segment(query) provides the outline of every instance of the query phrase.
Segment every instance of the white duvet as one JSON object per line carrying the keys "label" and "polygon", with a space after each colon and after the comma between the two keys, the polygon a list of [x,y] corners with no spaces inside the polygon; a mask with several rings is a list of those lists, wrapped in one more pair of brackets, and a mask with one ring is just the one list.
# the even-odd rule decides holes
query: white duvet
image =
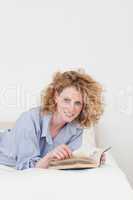
{"label": "white duvet", "polygon": [[5,166],[0,165],[0,200],[36,200],[40,199],[49,200],[77,200],[81,199],[92,200],[133,200],[133,192],[129,184],[125,175],[119,168],[109,153],[107,156],[107,160],[106,164],[100,167],[101,168],[82,170],[71,170],[65,171],[42,169],[29,169],[21,171],[16,170]]}

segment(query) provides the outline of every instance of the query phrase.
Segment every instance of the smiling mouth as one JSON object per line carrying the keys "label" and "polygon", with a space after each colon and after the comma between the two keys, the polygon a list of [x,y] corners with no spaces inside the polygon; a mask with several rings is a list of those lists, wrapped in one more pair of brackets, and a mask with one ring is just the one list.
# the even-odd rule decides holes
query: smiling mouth
{"label": "smiling mouth", "polygon": [[70,118],[74,116],[75,115],[70,114],[66,112],[64,112],[65,115]]}

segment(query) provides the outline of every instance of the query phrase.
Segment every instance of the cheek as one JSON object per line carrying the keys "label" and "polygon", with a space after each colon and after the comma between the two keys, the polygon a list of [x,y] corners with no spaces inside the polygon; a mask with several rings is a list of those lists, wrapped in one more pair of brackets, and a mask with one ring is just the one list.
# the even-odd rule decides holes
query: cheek
{"label": "cheek", "polygon": [[81,109],[80,109],[77,111],[79,115],[81,113]]}
{"label": "cheek", "polygon": [[75,115],[79,115],[82,109],[81,107],[77,107],[76,109],[75,107]]}
{"label": "cheek", "polygon": [[59,103],[58,101],[57,108],[58,111],[64,110],[62,109],[66,107],[66,106],[61,100]]}

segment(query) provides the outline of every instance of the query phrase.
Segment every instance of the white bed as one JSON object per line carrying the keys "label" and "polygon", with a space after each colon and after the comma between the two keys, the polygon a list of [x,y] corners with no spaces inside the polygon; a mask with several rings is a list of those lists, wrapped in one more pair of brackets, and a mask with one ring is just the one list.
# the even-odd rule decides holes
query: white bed
{"label": "white bed", "polygon": [[106,165],[96,169],[80,170],[58,171],[60,170],[27,169],[27,170],[20,171],[7,167],[0,165],[0,195],[2,200],[13,199],[11,200],[23,199],[34,200],[38,199],[57,200],[79,199],[83,199],[100,200],[98,199],[107,200],[113,200],[117,199],[124,200],[133,200],[133,192],[130,186],[124,173],[119,169],[117,165],[109,154],[107,156],[107,161]]}
{"label": "white bed", "polygon": [[127,179],[125,174],[120,169],[110,153],[107,153],[107,159],[106,164],[100,167],[95,169],[75,170],[68,170],[66,171],[60,170],[40,169],[34,168],[21,171],[18,171],[12,168],[6,166],[0,165],[0,199],[3,200],[25,200],[23,199],[32,200],[40,199],[53,200],[64,200],[73,199],[80,200],[78,199],[105,200],[118,200],[116,199],[125,200],[133,200],[133,191],[130,186]]}

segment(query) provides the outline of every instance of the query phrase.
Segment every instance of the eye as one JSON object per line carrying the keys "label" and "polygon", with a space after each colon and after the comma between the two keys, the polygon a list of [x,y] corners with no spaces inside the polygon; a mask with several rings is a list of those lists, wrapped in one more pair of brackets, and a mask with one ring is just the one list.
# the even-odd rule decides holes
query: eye
{"label": "eye", "polygon": [[75,103],[77,106],[81,106],[81,102],[75,102]]}
{"label": "eye", "polygon": [[66,102],[70,102],[70,99],[66,98],[64,98],[65,103]]}

